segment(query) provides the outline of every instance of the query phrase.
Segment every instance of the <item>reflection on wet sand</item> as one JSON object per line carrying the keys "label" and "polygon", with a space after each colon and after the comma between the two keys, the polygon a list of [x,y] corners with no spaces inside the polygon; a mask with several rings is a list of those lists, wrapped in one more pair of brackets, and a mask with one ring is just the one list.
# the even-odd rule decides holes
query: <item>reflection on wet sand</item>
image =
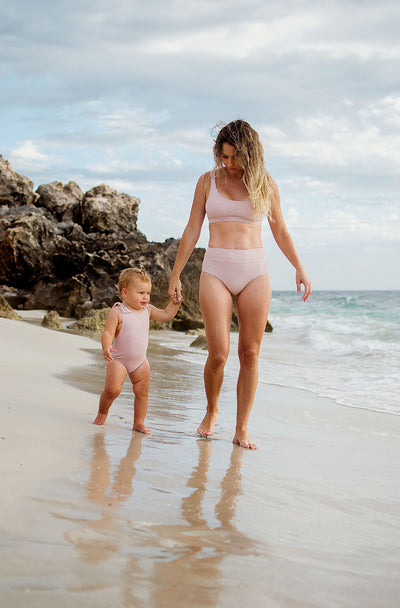
{"label": "reflection on wet sand", "polygon": [[67,534],[66,538],[74,544],[85,561],[95,563],[105,560],[118,551],[121,539],[119,535],[120,523],[116,516],[119,506],[131,495],[133,488],[132,483],[136,470],[134,465],[141,453],[143,436],[139,433],[133,433],[126,455],[121,460],[116,473],[114,482],[110,489],[110,459],[106,449],[104,433],[97,433],[93,438],[93,452],[91,460],[90,476],[87,486],[89,499],[101,507],[101,517],[97,520],[86,522],[85,527]]}
{"label": "reflection on wet sand", "polygon": [[93,436],[93,451],[89,481],[87,485],[88,496],[91,502],[99,506],[101,515],[98,520],[86,522],[85,527],[68,534],[67,538],[78,550],[82,560],[95,564],[119,556],[118,574],[120,590],[126,600],[146,597],[150,604],[158,607],[186,605],[192,595],[196,597],[196,602],[208,606],[217,606],[219,592],[224,587],[220,567],[223,560],[230,556],[255,555],[255,543],[235,527],[236,500],[241,493],[241,476],[240,469],[244,451],[236,446],[232,447],[229,465],[219,487],[219,498],[207,517],[204,501],[207,495],[207,479],[213,447],[212,441],[205,439],[197,439],[198,459],[186,484],[177,484],[176,489],[182,496],[178,525],[135,522],[135,504],[133,503],[129,521],[118,515],[118,509],[131,494],[134,488],[135,465],[142,451],[143,436],[138,433],[133,434],[125,456],[120,462],[114,475],[110,474],[111,468],[103,432]]}
{"label": "reflection on wet sand", "polygon": [[233,522],[235,514],[237,497],[241,494],[241,484],[240,465],[244,451],[237,446],[233,446],[229,466],[220,485],[221,490],[220,499],[213,509],[220,526],[213,522],[208,522],[202,508],[202,504],[207,493],[207,477],[213,446],[212,440],[198,439],[197,443],[199,454],[198,464],[193,469],[186,486],[194,489],[190,495],[182,499],[181,510],[184,521],[181,526],[175,527],[162,526],[157,531],[160,537],[168,536],[177,542],[177,556],[170,560],[155,562],[153,586],[153,605],[158,607],[175,605],[180,606],[190,602],[210,607],[218,605],[219,592],[225,584],[219,567],[223,560],[231,555],[244,555],[255,552],[255,543],[245,535],[238,531]]}

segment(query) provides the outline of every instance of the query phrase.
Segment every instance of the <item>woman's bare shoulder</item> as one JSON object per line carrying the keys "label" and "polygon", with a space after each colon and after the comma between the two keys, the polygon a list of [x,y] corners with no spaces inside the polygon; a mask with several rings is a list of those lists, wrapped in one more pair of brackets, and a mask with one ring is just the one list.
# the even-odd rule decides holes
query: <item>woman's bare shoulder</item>
{"label": "woman's bare shoulder", "polygon": [[269,181],[272,186],[274,190],[275,192],[275,190],[279,192],[278,186],[274,178],[268,172],[268,177]]}
{"label": "woman's bare shoulder", "polygon": [[273,204],[279,203],[280,201],[280,195],[278,186],[276,182],[272,176],[270,175],[269,174],[269,179],[272,190]]}
{"label": "woman's bare shoulder", "polygon": [[211,179],[212,171],[208,171],[200,176],[198,180],[198,183],[204,185],[206,185],[210,183]]}
{"label": "woman's bare shoulder", "polygon": [[211,176],[212,172],[210,171],[201,175],[198,180],[196,188],[197,192],[201,193],[204,198],[207,199],[210,190],[211,180]]}

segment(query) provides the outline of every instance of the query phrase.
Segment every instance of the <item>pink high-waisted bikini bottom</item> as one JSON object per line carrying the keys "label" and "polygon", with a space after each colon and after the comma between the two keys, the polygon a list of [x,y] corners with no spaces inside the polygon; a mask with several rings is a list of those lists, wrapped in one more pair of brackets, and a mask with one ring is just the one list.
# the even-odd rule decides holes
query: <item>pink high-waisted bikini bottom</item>
{"label": "pink high-waisted bikini bottom", "polygon": [[261,275],[268,273],[268,265],[266,255],[263,248],[247,249],[226,249],[209,247],[206,251],[203,261],[202,270],[207,273],[212,275],[221,280],[230,292],[234,295],[238,295],[246,286],[251,281]]}

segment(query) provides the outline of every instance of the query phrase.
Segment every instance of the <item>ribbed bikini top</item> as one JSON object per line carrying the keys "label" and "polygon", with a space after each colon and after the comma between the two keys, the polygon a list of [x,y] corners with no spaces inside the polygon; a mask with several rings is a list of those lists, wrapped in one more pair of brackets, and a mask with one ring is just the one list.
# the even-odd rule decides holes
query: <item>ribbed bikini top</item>
{"label": "ribbed bikini top", "polygon": [[220,194],[216,185],[215,174],[213,171],[211,174],[211,185],[209,194],[206,203],[206,211],[209,223],[226,222],[239,222],[257,225],[262,223],[263,216],[254,214],[251,201],[247,200],[238,201],[229,199]]}

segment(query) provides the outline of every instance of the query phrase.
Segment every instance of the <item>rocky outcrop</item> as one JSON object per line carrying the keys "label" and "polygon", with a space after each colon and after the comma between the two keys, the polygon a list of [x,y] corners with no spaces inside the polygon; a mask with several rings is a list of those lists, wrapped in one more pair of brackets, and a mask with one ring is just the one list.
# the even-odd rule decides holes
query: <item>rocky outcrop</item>
{"label": "rocky outcrop", "polygon": [[42,320],[41,323],[42,326],[47,327],[53,329],[63,329],[63,328],[59,314],[55,311],[50,311],[44,315]]}
{"label": "rocky outcrop", "polygon": [[[25,177],[13,171],[9,162],[0,156],[0,291],[12,306],[24,309],[43,309],[57,311],[61,316],[81,318],[92,311],[110,307],[117,299],[116,285],[122,268],[142,263],[152,279],[152,304],[163,308],[168,302],[167,288],[178,245],[178,240],[169,239],[163,243],[149,242],[137,228],[139,199],[116,191],[105,185],[100,185],[84,193],[76,183],[71,181],[65,185],[56,181],[39,187],[33,192],[33,183]],[[198,284],[204,250],[195,249],[182,275],[182,281],[185,300],[173,322],[175,329],[184,330],[203,326],[198,300]]]}
{"label": "rocky outcrop", "polygon": [[88,191],[84,197],[81,207],[81,215],[80,222],[85,232],[91,233],[116,234],[120,233],[122,235],[131,234],[137,232],[137,223],[138,209],[140,200],[125,194],[120,194],[108,186],[103,184]]}
{"label": "rocky outcrop", "polygon": [[88,332],[98,334],[102,333],[104,328],[107,317],[111,309],[109,308],[102,308],[104,309],[94,310],[92,311],[79,320],[74,322],[68,326],[68,329],[72,329],[82,333],[83,332]]}
{"label": "rocky outcrop", "polygon": [[33,204],[38,198],[38,194],[33,192],[33,183],[27,178],[13,171],[10,163],[0,155],[0,206],[5,204],[11,207],[16,206]]}
{"label": "rocky outcrop", "polygon": [[41,207],[48,210],[55,219],[61,222],[74,221],[74,212],[77,215],[84,197],[83,193],[79,186],[74,182],[70,182],[65,185],[58,181],[45,185],[38,186],[37,193],[39,198],[36,202],[36,206]]}
{"label": "rocky outcrop", "polygon": [[22,320],[22,317],[14,310],[13,309],[3,296],[0,295],[0,317],[9,319],[18,320]]}
{"label": "rocky outcrop", "polygon": [[190,347],[200,348],[203,350],[207,350],[208,348],[207,340],[205,336],[203,335],[199,335],[190,345]]}

